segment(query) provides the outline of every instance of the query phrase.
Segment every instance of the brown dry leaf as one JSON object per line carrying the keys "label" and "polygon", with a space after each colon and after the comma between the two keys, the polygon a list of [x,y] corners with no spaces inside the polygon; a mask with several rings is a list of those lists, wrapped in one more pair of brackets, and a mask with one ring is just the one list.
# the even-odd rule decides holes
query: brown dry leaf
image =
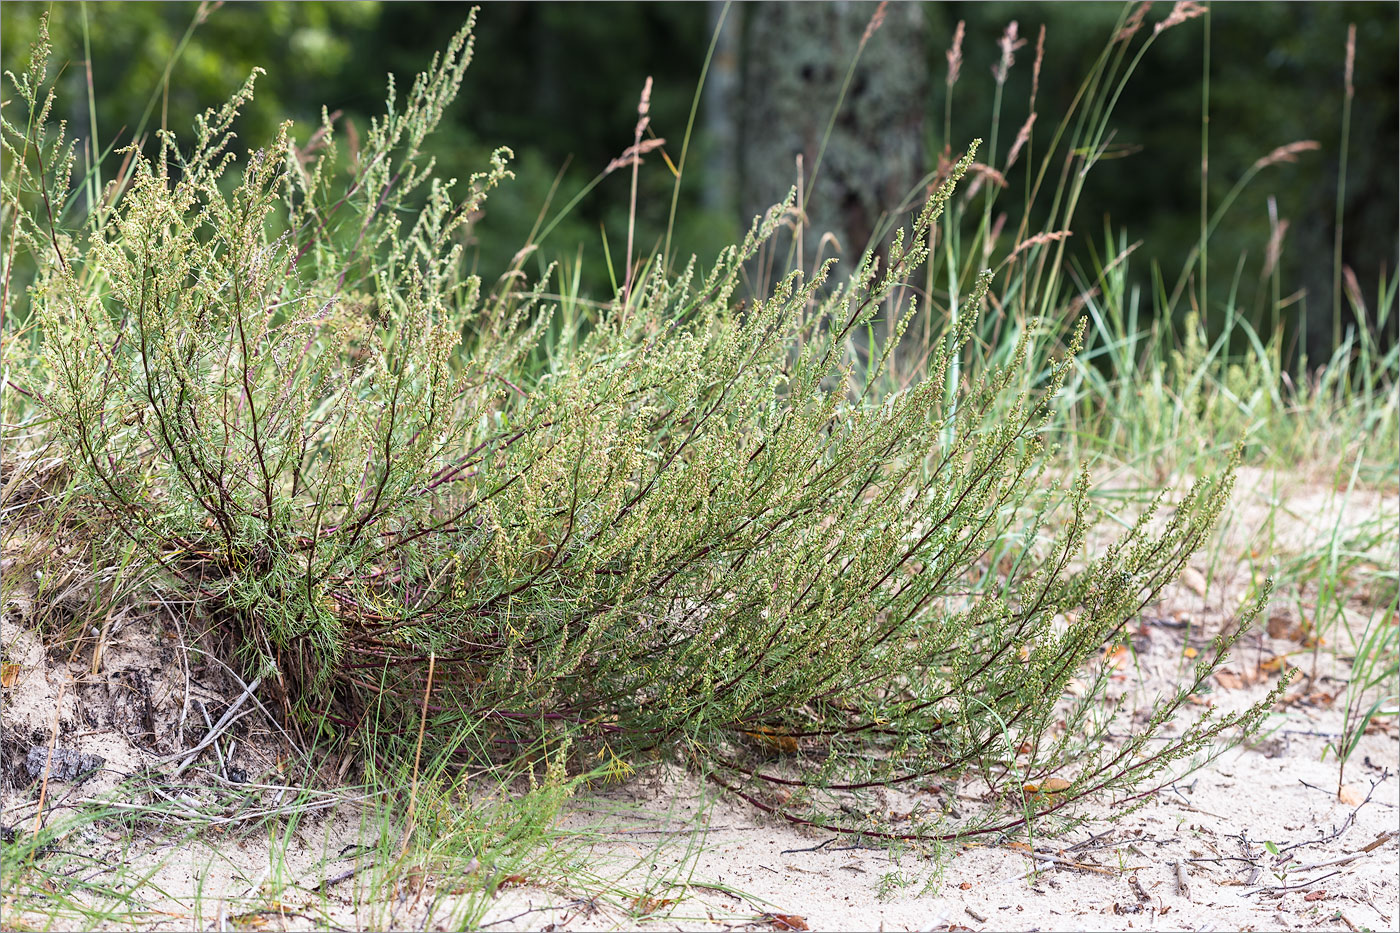
{"label": "brown dry leaf", "polygon": [[655,898],[643,895],[633,899],[633,913],[641,915],[650,914],[678,903],[678,898]]}
{"label": "brown dry leaf", "polygon": [[798,915],[779,913],[766,913],[760,916],[761,921],[766,922],[771,925],[774,929],[781,930],[808,931],[811,929],[804,918]]}
{"label": "brown dry leaf", "polygon": [[1336,699],[1335,695],[1319,690],[1308,691],[1307,683],[1301,683],[1280,701],[1280,707],[1299,703],[1316,707],[1331,707]]}
{"label": "brown dry leaf", "polygon": [[1129,658],[1128,646],[1119,644],[1105,650],[1104,661],[1109,667],[1120,670],[1128,664]]}
{"label": "brown dry leaf", "polygon": [[1180,578],[1181,583],[1198,596],[1205,597],[1207,590],[1207,581],[1205,576],[1198,570],[1193,567],[1187,566],[1182,571]]}
{"label": "brown dry leaf", "polygon": [[1322,900],[1327,897],[1327,891],[1320,889],[1315,891],[1311,892],[1304,896],[1304,901],[1311,902]]}
{"label": "brown dry leaf", "polygon": [[744,731],[744,735],[758,745],[765,748],[783,753],[795,753],[798,749],[798,743],[795,737],[777,732],[761,726],[752,731]]}
{"label": "brown dry leaf", "polygon": [[1006,848],[1007,848],[1019,851],[1024,851],[1029,852],[1034,850],[1027,844],[1015,841],[1006,843]]}
{"label": "brown dry leaf", "polygon": [[1042,784],[1040,790],[1044,793],[1059,793],[1071,787],[1071,782],[1062,778],[1052,777],[1045,780]]}
{"label": "brown dry leaf", "polygon": [[1276,614],[1270,616],[1267,623],[1267,632],[1270,637],[1302,642],[1304,635],[1304,625],[1299,621],[1286,614]]}
{"label": "brown dry leaf", "polygon": [[1349,806],[1360,806],[1364,800],[1364,796],[1359,790],[1349,785],[1341,787],[1338,793],[1338,800]]}
{"label": "brown dry leaf", "polygon": [[969,890],[972,888],[972,884],[969,882],[962,882],[959,886],[961,890]]}
{"label": "brown dry leaf", "polygon": [[1213,677],[1222,688],[1232,690],[1243,689],[1247,684],[1243,676],[1232,671],[1221,670],[1216,672]]}
{"label": "brown dry leaf", "polygon": [[0,665],[0,687],[8,688],[13,687],[17,681],[20,671],[20,665],[16,663],[5,663]]}
{"label": "brown dry leaf", "polygon": [[1257,666],[1242,671],[1226,670],[1217,671],[1213,676],[1221,687],[1227,689],[1240,689],[1254,685],[1264,679],[1266,672],[1262,666]]}
{"label": "brown dry leaf", "polygon": [[1368,722],[1364,730],[1364,734],[1371,735],[1380,734],[1388,732],[1395,723],[1395,720],[1386,715],[1378,715],[1371,718]]}
{"label": "brown dry leaf", "polygon": [[268,925],[267,911],[253,911],[230,916],[227,919],[229,923],[242,928],[265,929]]}
{"label": "brown dry leaf", "polygon": [[1193,659],[1198,656],[1199,651],[1195,648],[1190,646],[1186,646],[1183,651],[1184,656],[1189,659]]}

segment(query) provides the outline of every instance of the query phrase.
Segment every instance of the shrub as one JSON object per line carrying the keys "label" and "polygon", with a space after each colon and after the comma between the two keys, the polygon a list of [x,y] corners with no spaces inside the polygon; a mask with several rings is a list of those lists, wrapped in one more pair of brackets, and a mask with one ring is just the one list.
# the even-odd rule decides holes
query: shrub
{"label": "shrub", "polygon": [[[27,131],[5,123],[17,239],[37,257],[30,302],[44,340],[34,386],[85,492],[122,534],[213,619],[247,674],[276,685],[293,719],[364,733],[386,754],[427,715],[430,739],[485,731],[484,744],[455,750],[464,758],[519,759],[546,741],[627,764],[657,750],[681,755],[760,806],[837,828],[892,833],[877,819],[841,817],[831,796],[980,772],[996,802],[958,823],[915,819],[900,835],[962,835],[1008,828],[1095,794],[1143,792],[1165,768],[1206,749],[1226,730],[1255,724],[1265,705],[1163,731],[1239,635],[1225,636],[1135,735],[1109,744],[1100,653],[1181,568],[1227,503],[1230,473],[1200,481],[1159,521],[1154,506],[1117,540],[1086,556],[1092,523],[1087,468],[1062,491],[1048,446],[1054,399],[1081,341],[1042,369],[1051,326],[1022,327],[1003,366],[977,372],[957,366],[993,277],[983,272],[918,383],[890,392],[882,378],[915,306],[866,357],[853,348],[906,293],[905,283],[927,257],[929,234],[974,156],[975,143],[879,262],[868,252],[840,285],[792,272],[752,305],[733,301],[744,267],[787,215],[778,205],[702,274],[695,261],[675,276],[652,263],[595,326],[551,329],[545,277],[528,287],[514,270],[488,291],[462,268],[460,236],[491,187],[509,177],[505,151],[457,197],[418,151],[453,95],[470,56],[469,23],[397,110],[394,98],[355,159],[340,157],[329,121],[299,150],[286,127],[235,174],[230,129],[253,84],[200,120],[188,156],[167,135],[155,159],[129,149],[119,197],[76,235],[62,236],[26,198],[50,205],[69,188],[61,140],[42,141],[44,48],[18,90],[34,119]],[[1021,783],[1057,773],[1073,780],[1057,794],[1025,800]],[[1088,675],[1091,688],[1074,698],[1068,683]]]}

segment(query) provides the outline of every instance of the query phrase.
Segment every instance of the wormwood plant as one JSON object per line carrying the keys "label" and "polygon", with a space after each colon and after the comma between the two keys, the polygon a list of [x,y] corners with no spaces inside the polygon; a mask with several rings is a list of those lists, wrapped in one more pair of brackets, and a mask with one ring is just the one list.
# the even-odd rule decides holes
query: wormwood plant
{"label": "wormwood plant", "polygon": [[[1226,504],[1232,476],[1204,479],[1171,508],[1153,508],[1113,543],[1087,554],[1089,473],[1082,470],[1063,492],[1051,476],[1052,398],[1070,371],[1083,326],[1048,370],[1027,372],[1040,342],[1058,337],[1037,323],[1023,329],[1005,366],[975,373],[956,367],[992,278],[983,272],[918,383],[888,394],[876,390],[914,308],[904,283],[927,258],[929,234],[974,156],[975,143],[879,262],[867,253],[840,285],[793,272],[752,305],[733,301],[743,267],[777,228],[792,200],[773,209],[703,274],[694,261],[675,277],[651,264],[591,331],[568,324],[545,365],[546,277],[531,287],[513,272],[489,291],[463,272],[461,236],[490,188],[509,176],[506,151],[464,188],[435,179],[419,148],[451,99],[470,57],[470,22],[399,106],[395,94],[355,158],[338,153],[330,120],[300,149],[287,128],[235,170],[231,129],[254,84],[199,120],[189,153],[163,135],[156,158],[129,149],[120,192],[79,231],[57,230],[48,207],[67,198],[69,159],[60,137],[44,140],[46,45],[17,85],[30,125],[4,124],[15,238],[38,262],[28,302],[44,338],[29,390],[44,406],[90,501],[212,619],[248,675],[276,687],[293,722],[322,722],[388,756],[410,748],[424,721],[429,743],[485,734],[449,749],[464,759],[517,760],[547,746],[610,759],[624,772],[645,753],[677,753],[761,807],[834,828],[926,838],[1004,831],[1093,795],[1143,796],[1228,729],[1253,726],[1265,707],[1187,722],[1163,734],[1240,633],[1225,636],[1135,734],[1108,742],[1101,652],[1180,569]],[[969,774],[983,781],[988,806],[966,817],[910,816],[896,828],[845,803],[866,788],[912,788]],[[892,308],[904,321],[869,356],[852,352],[854,338]],[[1021,784],[1054,775],[1058,792],[1025,798]],[[1088,677],[1091,688],[1073,697],[1070,680]]]}

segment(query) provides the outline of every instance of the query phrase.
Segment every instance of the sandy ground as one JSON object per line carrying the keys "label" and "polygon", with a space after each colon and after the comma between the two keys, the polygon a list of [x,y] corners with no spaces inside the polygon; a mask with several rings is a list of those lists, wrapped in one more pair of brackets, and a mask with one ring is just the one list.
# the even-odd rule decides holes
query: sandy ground
{"label": "sandy ground", "polygon": [[[574,903],[568,891],[510,891],[488,914],[497,929],[593,929],[732,927],[745,921],[769,928],[809,926],[813,930],[1127,930],[1395,929],[1400,902],[1397,886],[1397,743],[1393,732],[1379,731],[1365,740],[1349,773],[1352,788],[1372,797],[1360,808],[1336,800],[1336,767],[1319,761],[1331,715],[1289,716],[1274,738],[1258,748],[1234,750],[1125,818],[1058,840],[960,848],[941,865],[911,853],[899,856],[756,817],[743,804],[717,800],[699,853],[687,852],[691,839],[624,828],[592,850],[600,858],[634,866],[624,877],[653,901],[681,898],[652,916],[638,916],[637,903]],[[651,805],[699,804],[693,781],[646,790]],[[643,873],[668,870],[683,877],[648,887]],[[1285,859],[1268,854],[1264,842],[1272,842]]]}
{"label": "sandy ground", "polygon": [[[1232,708],[1262,697],[1291,664],[1302,672],[1253,745],[1235,747],[1127,815],[1103,802],[1093,824],[1061,839],[1011,838],[934,853],[861,847],[857,840],[813,832],[766,816],[678,768],[656,768],[623,785],[573,798],[560,821],[576,847],[563,869],[513,878],[495,894],[448,889],[426,876],[411,884],[375,882],[355,846],[377,830],[363,823],[371,809],[326,795],[261,837],[214,828],[195,835],[146,828],[135,835],[91,825],[63,842],[92,852],[98,870],[150,876],[110,926],[152,929],[454,929],[462,898],[475,898],[490,930],[728,929],[899,930],[1395,930],[1400,923],[1400,734],[1394,717],[1374,722],[1350,759],[1340,800],[1336,763],[1327,746],[1342,730],[1346,665],[1330,650],[1311,651],[1295,603],[1280,601],[1241,646],[1204,701]],[[45,802],[55,819],[102,797],[147,766],[176,767],[207,729],[203,715],[218,716],[239,694],[238,686],[157,629],[123,617],[105,633],[101,658],[52,658],[23,622],[24,606],[7,604],[0,631],[7,671],[0,697],[0,823],[21,833],[35,820],[37,788],[25,763],[31,747],[49,745],[105,759],[99,772],[79,782],[50,781]],[[1204,587],[1206,564],[1197,564],[1134,629],[1135,665],[1121,675],[1130,710],[1137,712],[1182,670],[1184,650],[1218,631],[1254,568],[1246,558]],[[202,789],[171,806],[204,806],[235,795],[216,772],[236,768],[267,781],[259,799],[273,807],[286,796],[275,779],[276,747],[256,711],[241,721],[224,765],[201,756],[187,774]],[[1296,489],[1273,518],[1275,542],[1317,533],[1336,519],[1339,500],[1330,488]],[[1224,536],[1244,554],[1259,536],[1270,487],[1259,483],[1236,510]],[[0,895],[0,928],[21,930],[50,921]],[[1369,493],[1348,501],[1344,517],[1363,519],[1394,505],[1393,494]],[[270,890],[276,890],[275,909],[250,915],[247,908]],[[81,928],[84,924],[59,918],[52,929]]]}

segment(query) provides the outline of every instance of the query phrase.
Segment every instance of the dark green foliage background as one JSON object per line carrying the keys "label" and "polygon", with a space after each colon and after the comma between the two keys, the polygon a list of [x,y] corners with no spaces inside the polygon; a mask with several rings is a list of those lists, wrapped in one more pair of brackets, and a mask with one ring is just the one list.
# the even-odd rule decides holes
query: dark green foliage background
{"label": "dark green foliage background", "polygon": [[[1302,324],[1314,358],[1330,344],[1333,236],[1347,24],[1357,24],[1356,90],[1346,192],[1344,257],[1368,294],[1397,261],[1397,21],[1394,3],[1217,3],[1210,14],[1212,207],[1251,164],[1277,146],[1312,138],[1323,147],[1257,177],[1211,242],[1211,306],[1224,306],[1239,257],[1244,257],[1238,305],[1253,309],[1269,230],[1267,197],[1276,197],[1279,215],[1291,222],[1282,262],[1284,295],[1307,291],[1285,314],[1291,328]],[[274,2],[209,5],[172,73],[167,99],[159,94],[165,64],[201,8],[197,3],[59,4],[51,13],[56,59],[67,66],[60,84],[60,114],[80,139],[89,132],[82,16],[88,19],[99,138],[125,146],[149,104],[150,124],[187,133],[196,111],[223,101],[255,65],[268,70],[240,127],[245,144],[262,145],[283,118],[296,118],[301,135],[314,129],[322,103],[365,129],[369,115],[381,111],[386,72],[397,75],[401,91],[467,16],[468,4]],[[655,77],[651,125],[676,160],[717,3],[491,3],[480,15],[474,62],[450,116],[431,144],[445,176],[467,177],[498,144],[515,149],[518,180],[494,195],[480,230],[480,269],[490,276],[504,267],[531,228],[557,171],[568,165],[554,205],[561,206],[631,142],[637,97],[646,75]],[[1129,86],[1114,118],[1121,157],[1101,164],[1090,177],[1072,253],[1085,262],[1107,227],[1144,242],[1139,256],[1157,260],[1170,284],[1198,235],[1203,20],[1165,34]],[[1013,18],[1030,44],[1020,51],[1004,95],[1001,156],[1025,116],[1038,25],[1048,28],[1037,131],[1042,149],[1120,13],[1117,3],[927,3],[929,86],[926,156],[988,134],[998,36]],[[608,287],[599,225],[607,231],[615,265],[621,265],[628,204],[628,172],[608,177],[552,234],[547,254],[571,257],[582,247],[587,289],[604,297]],[[677,219],[680,251],[711,255],[748,223],[736,209],[703,209],[704,135],[696,138]],[[638,242],[647,250],[664,231],[672,177],[663,160],[653,156],[642,169]],[[4,4],[3,66],[19,71],[47,4],[17,1]],[[954,90],[951,140],[942,140],[945,52],[957,21],[967,21],[962,78]],[[1022,158],[1000,203],[1014,211],[1026,183]],[[1150,287],[1151,264],[1139,260],[1132,269],[1142,286]],[[1170,5],[1158,4],[1148,22],[1165,17]]]}

